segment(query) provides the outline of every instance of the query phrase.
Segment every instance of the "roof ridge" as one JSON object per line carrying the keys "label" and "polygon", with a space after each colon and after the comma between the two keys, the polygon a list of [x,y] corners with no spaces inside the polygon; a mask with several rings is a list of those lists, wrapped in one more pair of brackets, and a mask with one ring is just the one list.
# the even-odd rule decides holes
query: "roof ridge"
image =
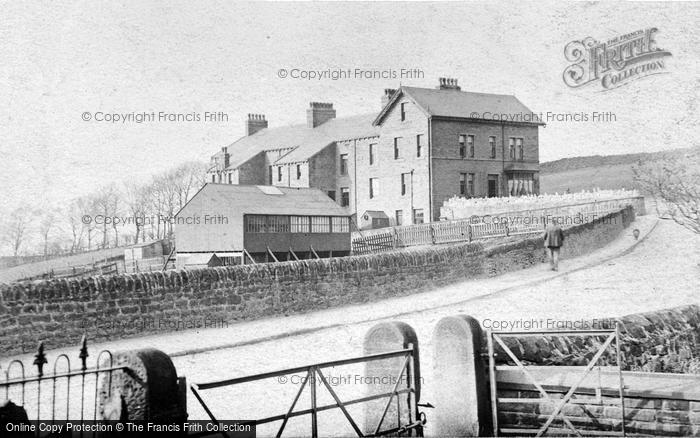
{"label": "roof ridge", "polygon": [[515,97],[515,95],[513,94],[492,93],[473,91],[464,90],[444,89],[431,88],[421,87],[417,87],[403,86],[403,88],[417,90],[424,90],[432,92],[460,93],[469,94],[473,94],[487,96],[504,96]]}

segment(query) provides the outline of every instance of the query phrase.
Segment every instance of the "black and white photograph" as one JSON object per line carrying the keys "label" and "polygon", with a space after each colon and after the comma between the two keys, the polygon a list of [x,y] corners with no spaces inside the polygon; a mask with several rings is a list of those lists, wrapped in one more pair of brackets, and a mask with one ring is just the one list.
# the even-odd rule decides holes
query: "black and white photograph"
{"label": "black and white photograph", "polygon": [[229,437],[234,438],[700,436],[700,3],[689,1],[332,1],[0,1],[0,437]]}

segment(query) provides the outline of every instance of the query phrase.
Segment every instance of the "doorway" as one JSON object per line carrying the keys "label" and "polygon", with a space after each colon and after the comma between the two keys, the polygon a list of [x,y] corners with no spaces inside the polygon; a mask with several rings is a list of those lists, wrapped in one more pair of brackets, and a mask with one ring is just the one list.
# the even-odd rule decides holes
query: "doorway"
{"label": "doorway", "polygon": [[498,195],[498,175],[488,175],[488,197],[497,197]]}

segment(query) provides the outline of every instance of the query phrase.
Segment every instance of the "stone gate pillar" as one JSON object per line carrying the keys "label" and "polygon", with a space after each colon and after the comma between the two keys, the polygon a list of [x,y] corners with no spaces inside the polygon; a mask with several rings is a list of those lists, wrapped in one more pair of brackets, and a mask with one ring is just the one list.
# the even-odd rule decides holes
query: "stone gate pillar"
{"label": "stone gate pillar", "polygon": [[[414,407],[420,399],[420,385],[421,381],[418,352],[418,339],[414,330],[410,325],[400,322],[379,323],[368,331],[364,340],[364,355],[368,355],[413,348],[416,355],[409,362],[407,368],[400,379],[398,378],[406,360],[403,356],[366,362],[364,374],[366,396],[391,392],[399,381],[397,390],[405,389],[409,386],[415,386],[415,394],[402,393],[393,399],[382,423],[380,430],[385,430],[397,427],[399,421],[404,426],[410,422],[416,421],[415,414],[415,409],[411,410],[408,401],[410,396]],[[389,398],[383,398],[365,403],[363,431],[367,434],[374,434]]]}
{"label": "stone gate pillar", "polygon": [[481,355],[482,332],[478,321],[468,315],[457,315],[441,319],[434,330],[432,341],[434,349],[434,389],[433,393],[435,409],[433,414],[435,421],[429,433],[435,436],[491,436],[490,411],[490,402],[485,370]]}
{"label": "stone gate pillar", "polygon": [[[184,378],[178,378],[175,368],[169,356],[160,350],[152,349],[143,349],[130,351],[114,352],[113,366],[128,366],[127,370],[114,371],[110,377],[108,373],[101,374],[99,393],[98,418],[123,421],[140,420],[162,423],[181,422],[187,420],[186,405],[186,391]],[[104,362],[100,367],[105,367]]]}

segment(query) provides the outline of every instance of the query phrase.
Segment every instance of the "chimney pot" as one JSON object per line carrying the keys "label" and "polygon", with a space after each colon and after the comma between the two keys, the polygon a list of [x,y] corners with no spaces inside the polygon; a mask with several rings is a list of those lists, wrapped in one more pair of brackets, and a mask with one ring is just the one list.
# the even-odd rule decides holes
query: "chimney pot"
{"label": "chimney pot", "polygon": [[398,90],[394,89],[390,89],[386,88],[388,89],[384,89],[384,93],[382,97],[381,102],[382,108],[386,106],[396,92]]}
{"label": "chimney pot", "polygon": [[314,102],[310,102],[309,108],[307,110],[307,127],[314,128],[336,117],[336,112],[332,103]]}
{"label": "chimney pot", "polygon": [[248,117],[246,123],[246,136],[252,135],[259,131],[268,127],[268,123],[264,115],[260,114],[256,114],[248,113]]}
{"label": "chimney pot", "polygon": [[458,86],[458,80],[454,78],[446,78],[443,77],[439,78],[439,86],[436,88],[443,90],[447,90],[447,89],[459,91],[462,89]]}

